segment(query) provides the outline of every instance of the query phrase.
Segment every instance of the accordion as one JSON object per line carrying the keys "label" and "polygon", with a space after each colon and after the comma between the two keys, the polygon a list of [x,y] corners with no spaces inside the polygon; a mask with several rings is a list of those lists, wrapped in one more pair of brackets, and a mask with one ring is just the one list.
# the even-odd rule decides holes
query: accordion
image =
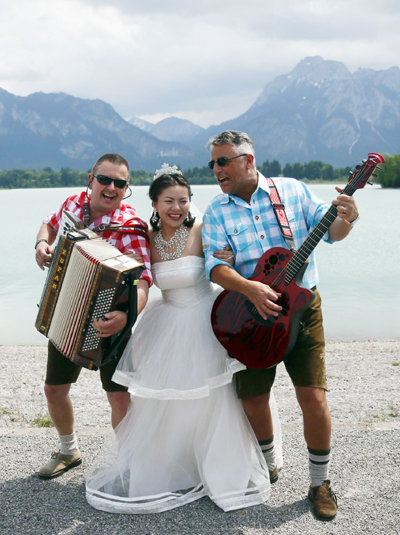
{"label": "accordion", "polygon": [[[137,316],[137,283],[144,266],[130,256],[122,253],[115,247],[92,231],[85,229],[67,231],[66,236],[61,236],[57,243],[44,287],[35,324],[37,330],[48,338],[62,354],[78,365],[95,370],[111,360],[120,344],[129,334]],[[96,332],[92,325],[92,320],[101,318],[108,312],[116,309],[121,306],[128,306],[128,320],[126,326],[111,343],[110,338],[101,339],[96,336]]]}

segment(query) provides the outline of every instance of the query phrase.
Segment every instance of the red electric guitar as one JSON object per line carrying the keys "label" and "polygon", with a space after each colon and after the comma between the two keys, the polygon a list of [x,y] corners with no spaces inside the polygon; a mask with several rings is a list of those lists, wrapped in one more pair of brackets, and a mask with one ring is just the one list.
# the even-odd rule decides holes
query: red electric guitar
{"label": "red electric guitar", "polygon": [[[278,317],[270,316],[264,321],[253,304],[242,293],[224,290],[215,301],[211,314],[212,328],[218,340],[232,356],[250,368],[259,369],[273,367],[283,360],[291,351],[296,341],[302,316],[314,300],[315,294],[302,284],[302,278],[307,265],[307,259],[338,215],[336,206],[332,205],[327,212],[296,253],[281,247],[276,247],[269,250],[260,258],[252,275],[249,280],[260,281],[282,295],[277,303],[282,307]],[[356,190],[364,187],[379,164],[385,162],[383,157],[376,153],[369,153],[368,158],[352,172],[343,193],[352,196]]]}

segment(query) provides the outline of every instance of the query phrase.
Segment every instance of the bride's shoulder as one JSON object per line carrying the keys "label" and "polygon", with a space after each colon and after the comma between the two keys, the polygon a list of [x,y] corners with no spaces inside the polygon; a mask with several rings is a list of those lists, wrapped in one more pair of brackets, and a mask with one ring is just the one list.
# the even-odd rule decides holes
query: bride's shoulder
{"label": "bride's shoulder", "polygon": [[153,241],[157,233],[158,232],[151,228],[148,231],[148,235],[151,242]]}
{"label": "bride's shoulder", "polygon": [[203,256],[202,245],[202,223],[195,221],[191,230],[191,238],[186,251],[186,254],[190,255],[199,256]]}
{"label": "bride's shoulder", "polygon": [[197,234],[202,232],[202,228],[203,224],[201,220],[199,221],[196,220],[193,225],[193,231]]}

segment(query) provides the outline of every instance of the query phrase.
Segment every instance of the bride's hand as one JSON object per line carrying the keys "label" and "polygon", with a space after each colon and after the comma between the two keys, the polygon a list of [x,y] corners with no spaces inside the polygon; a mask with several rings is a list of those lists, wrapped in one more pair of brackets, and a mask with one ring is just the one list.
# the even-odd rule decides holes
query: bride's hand
{"label": "bride's hand", "polygon": [[235,261],[232,249],[230,246],[226,246],[223,250],[214,252],[213,255],[220,260],[224,261],[228,263],[232,266],[233,266],[235,265]]}

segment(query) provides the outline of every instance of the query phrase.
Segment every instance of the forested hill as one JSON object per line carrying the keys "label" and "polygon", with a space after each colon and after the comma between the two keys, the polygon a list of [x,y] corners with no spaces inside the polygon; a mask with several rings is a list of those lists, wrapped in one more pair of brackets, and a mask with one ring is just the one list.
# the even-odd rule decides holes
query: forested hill
{"label": "forested hill", "polygon": [[[63,168],[59,171],[55,171],[50,168],[38,169],[29,169],[0,171],[0,189],[75,187],[83,187],[87,185],[87,178],[90,170],[84,171],[73,170],[68,168]],[[284,176],[312,182],[347,182],[352,168],[348,167],[334,169],[331,165],[318,161],[303,163],[286,164],[283,168],[277,160],[267,161],[257,167],[265,177]],[[377,172],[377,178],[374,180],[384,187],[400,188],[400,154],[393,157],[385,154],[386,164],[381,166],[382,170]],[[192,185],[216,185],[216,180],[211,170],[207,167],[192,167],[182,172]],[[144,170],[132,170],[130,176],[130,185],[150,185],[153,175]]]}

